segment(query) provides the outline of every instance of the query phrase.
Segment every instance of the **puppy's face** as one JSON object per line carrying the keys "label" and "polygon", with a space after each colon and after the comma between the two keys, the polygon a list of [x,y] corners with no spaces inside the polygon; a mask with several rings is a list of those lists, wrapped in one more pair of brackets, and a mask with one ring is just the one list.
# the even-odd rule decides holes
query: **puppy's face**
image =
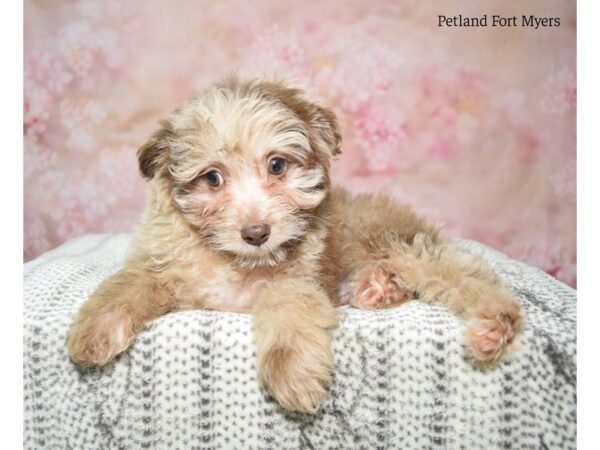
{"label": "puppy's face", "polygon": [[328,172],[331,158],[340,151],[340,137],[334,114],[306,99],[301,91],[289,88],[281,83],[255,80],[243,83],[233,81],[213,87],[187,103],[163,123],[163,127],[138,151],[141,171],[148,179],[167,179],[171,195],[180,212],[215,251],[228,253],[234,256],[242,266],[254,267],[278,264],[285,259],[289,249],[301,242],[315,216],[316,209],[326,197],[330,184]]}

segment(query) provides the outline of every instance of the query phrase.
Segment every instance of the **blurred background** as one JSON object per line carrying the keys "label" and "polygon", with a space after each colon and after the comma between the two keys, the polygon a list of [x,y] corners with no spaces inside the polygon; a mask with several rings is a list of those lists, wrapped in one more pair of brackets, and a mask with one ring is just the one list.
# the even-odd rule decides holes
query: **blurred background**
{"label": "blurred background", "polygon": [[[334,180],[355,192],[386,193],[412,206],[453,235],[475,239],[540,268],[576,287],[576,2],[571,0],[485,1],[306,0],[294,2],[267,0],[208,1],[25,0],[24,123],[24,257],[27,261],[71,238],[87,233],[131,231],[144,207],[145,184],[138,172],[135,151],[165,116],[195,91],[226,75],[278,74],[293,80],[337,113],[344,134],[343,154],[334,165]],[[560,17],[558,28],[437,28],[438,14],[476,16],[497,14]]]}

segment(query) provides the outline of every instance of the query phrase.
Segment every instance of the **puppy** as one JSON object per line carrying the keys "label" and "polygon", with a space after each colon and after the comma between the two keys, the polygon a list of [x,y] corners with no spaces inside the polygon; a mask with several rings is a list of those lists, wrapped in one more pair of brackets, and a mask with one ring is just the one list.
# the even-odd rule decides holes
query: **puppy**
{"label": "puppy", "polygon": [[386,197],[365,195],[353,197],[340,188],[331,188],[329,173],[332,158],[340,153],[341,137],[334,113],[309,100],[301,90],[286,86],[283,82],[254,79],[247,81],[229,80],[211,87],[176,110],[138,151],[139,167],[149,186],[148,204],[133,241],[125,267],[102,283],[80,310],[69,333],[68,347],[72,361],[85,366],[103,366],[126,349],[149,321],[170,312],[197,308],[252,313],[259,379],[275,399],[286,409],[314,414],[323,403],[332,374],[331,332],[338,324],[336,306],[348,303],[362,309],[391,308],[416,298],[424,302],[438,302],[466,321],[466,346],[476,361],[492,365],[511,349],[524,324],[519,302],[509,294],[499,277],[479,257],[460,254],[447,243],[437,229],[415,215],[409,207],[396,205]]}

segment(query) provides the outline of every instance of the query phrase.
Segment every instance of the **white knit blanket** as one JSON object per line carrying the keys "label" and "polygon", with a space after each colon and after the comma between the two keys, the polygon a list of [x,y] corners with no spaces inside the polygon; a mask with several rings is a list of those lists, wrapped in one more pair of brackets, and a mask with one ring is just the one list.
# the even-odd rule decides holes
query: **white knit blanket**
{"label": "white knit blanket", "polygon": [[341,325],[334,335],[335,374],[330,396],[319,414],[312,416],[283,411],[257,382],[250,315],[205,311],[180,312],[159,318],[141,333],[130,350],[104,369],[83,369],[70,362],[65,345],[68,328],[76,311],[101,281],[122,266],[131,235],[91,235],[71,241],[25,265],[24,288],[24,436],[26,449],[296,449],[438,449],[563,449],[576,447],[576,300],[575,291],[537,269],[512,260],[478,243],[457,241],[465,251],[478,253],[491,263],[523,303],[528,318],[521,352],[494,370],[479,371],[465,358],[461,323],[441,307],[412,302],[393,310],[365,311],[341,307]]}

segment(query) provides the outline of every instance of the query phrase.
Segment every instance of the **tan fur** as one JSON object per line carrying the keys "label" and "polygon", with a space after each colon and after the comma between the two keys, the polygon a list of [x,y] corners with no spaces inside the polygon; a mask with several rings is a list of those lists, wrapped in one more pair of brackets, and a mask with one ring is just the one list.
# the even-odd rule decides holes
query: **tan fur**
{"label": "tan fur", "polygon": [[303,278],[292,279],[287,277],[273,279],[258,297],[252,311],[255,318],[254,327],[257,350],[259,377],[282,406],[289,409],[315,413],[320,406],[326,394],[325,386],[329,384],[333,367],[329,331],[337,326],[337,316],[336,311],[323,289],[312,280]]}
{"label": "tan fur", "polygon": [[71,357],[75,362],[87,366],[102,366],[128,347],[134,338],[150,320],[174,310],[176,306],[175,300],[168,286],[161,283],[149,273],[131,267],[119,271],[100,285],[90,300],[84,304],[71,328],[68,346]]}
{"label": "tan fur", "polygon": [[[440,236],[439,231],[414,214],[409,206],[399,206],[386,197],[365,195],[351,197],[344,189],[330,189],[329,169],[332,158],[340,152],[341,138],[334,114],[308,99],[301,90],[287,87],[284,82],[259,79],[242,82],[233,79],[213,86],[178,109],[138,151],[141,172],[149,181],[147,208],[135,236],[125,268],[101,284],[80,311],[69,334],[68,347],[74,362],[89,366],[104,365],[128,347],[147,322],[171,311],[199,308],[253,313],[259,379],[284,408],[313,413],[322,405],[333,368],[329,332],[338,325],[335,306],[348,303],[360,308],[383,308],[397,306],[415,297],[426,302],[438,301],[467,322],[466,344],[475,360],[492,365],[511,349],[524,325],[519,303],[512,297],[492,270],[478,257],[459,254]],[[264,222],[271,227],[268,240],[259,246],[250,245],[239,236],[241,228]],[[285,172],[275,175],[268,170],[272,157],[285,160]],[[224,182],[219,186],[210,185],[206,174],[216,170]]]}

